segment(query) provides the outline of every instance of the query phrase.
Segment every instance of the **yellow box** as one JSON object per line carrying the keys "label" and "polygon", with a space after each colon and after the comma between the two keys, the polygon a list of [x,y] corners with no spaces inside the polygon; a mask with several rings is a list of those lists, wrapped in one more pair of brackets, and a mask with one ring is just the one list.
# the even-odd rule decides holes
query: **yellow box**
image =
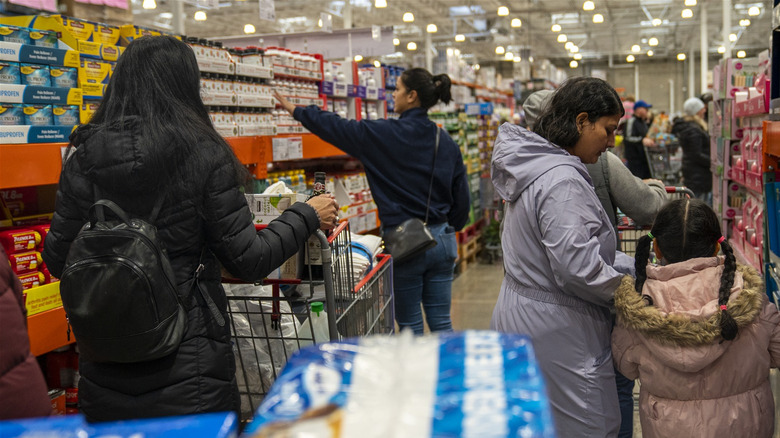
{"label": "yellow box", "polygon": [[59,16],[55,16],[76,40],[87,41],[92,41],[95,28],[95,24],[87,21],[60,15]]}
{"label": "yellow box", "polygon": [[100,105],[99,101],[84,101],[81,106],[80,116],[80,120],[81,124],[87,124],[91,120],[92,116],[99,106]]}
{"label": "yellow box", "polygon": [[79,84],[107,84],[113,71],[113,65],[109,63],[95,60],[81,59],[78,75]]}
{"label": "yellow box", "polygon": [[108,61],[116,61],[119,56],[119,50],[117,46],[90,41],[82,41],[78,40],[78,51],[82,54],[88,57],[96,58]]}
{"label": "yellow box", "polygon": [[55,282],[26,290],[26,301],[25,303],[29,317],[30,316],[63,306],[60,295],[59,282]]}
{"label": "yellow box", "polygon": [[104,95],[107,85],[105,84],[88,83],[84,83],[80,82],[79,86],[84,96],[97,97],[101,97]]}
{"label": "yellow box", "polygon": [[93,41],[97,43],[115,46],[119,43],[120,35],[120,28],[116,26],[98,23],[95,27],[93,34]]}
{"label": "yellow box", "polygon": [[132,25],[124,25],[120,27],[120,45],[126,46],[135,39],[144,36],[160,36],[164,34],[159,31],[151,29],[145,28],[140,27]]}

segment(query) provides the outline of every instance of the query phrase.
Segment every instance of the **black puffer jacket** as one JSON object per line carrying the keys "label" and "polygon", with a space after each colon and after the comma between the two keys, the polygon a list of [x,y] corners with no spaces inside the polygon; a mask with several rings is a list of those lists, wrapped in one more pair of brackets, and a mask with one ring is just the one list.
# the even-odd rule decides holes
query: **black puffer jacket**
{"label": "black puffer jacket", "polygon": [[[188,314],[189,324],[180,348],[175,354],[153,361],[134,364],[114,364],[81,362],[79,391],[81,411],[92,421],[101,421],[231,410],[238,410],[240,404],[235,378],[235,363],[230,340],[229,323],[222,327],[217,325],[200,295],[192,290],[192,278],[204,248],[202,283],[227,319],[225,294],[220,283],[220,263],[234,276],[247,280],[260,280],[303,247],[308,237],[320,225],[315,210],[307,204],[295,204],[258,234],[254,229],[247,203],[237,184],[234,171],[225,152],[213,152],[213,167],[197,181],[187,182],[198,188],[199,199],[184,198],[179,194],[168,194],[156,224],[162,241],[167,249]],[[92,127],[78,132],[71,140],[77,148],[62,172],[51,229],[45,241],[44,259],[53,276],[60,276],[71,243],[85,221],[88,210],[96,199],[94,184],[100,188],[102,197],[111,199],[132,215],[147,217],[164,187],[159,187],[159,170],[153,168],[149,155],[133,132],[120,133],[112,130]],[[187,159],[176,156],[171,146],[171,155],[165,159]],[[218,151],[214,145],[204,144],[198,146]]]}
{"label": "black puffer jacket", "polygon": [[672,133],[678,140],[683,150],[683,156],[682,169],[684,181],[684,185],[698,195],[712,191],[712,174],[710,168],[710,143],[708,133],[694,120],[686,117],[676,119],[672,128]]}

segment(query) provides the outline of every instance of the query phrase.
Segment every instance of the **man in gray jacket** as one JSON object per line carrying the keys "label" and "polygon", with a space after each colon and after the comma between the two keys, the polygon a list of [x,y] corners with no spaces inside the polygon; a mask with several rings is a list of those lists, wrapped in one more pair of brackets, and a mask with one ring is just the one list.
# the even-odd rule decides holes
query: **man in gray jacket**
{"label": "man in gray jacket", "polygon": [[[617,233],[617,208],[641,226],[650,225],[659,211],[668,200],[663,181],[653,179],[642,180],[634,176],[616,155],[609,151],[600,155],[596,163],[585,165],[590,176],[597,196]],[[621,414],[621,425],[618,438],[630,438],[633,433],[633,381],[625,377],[616,370],[616,378]],[[552,95],[552,90],[542,90],[531,94],[523,105],[526,123],[529,130],[533,130],[534,124]]]}

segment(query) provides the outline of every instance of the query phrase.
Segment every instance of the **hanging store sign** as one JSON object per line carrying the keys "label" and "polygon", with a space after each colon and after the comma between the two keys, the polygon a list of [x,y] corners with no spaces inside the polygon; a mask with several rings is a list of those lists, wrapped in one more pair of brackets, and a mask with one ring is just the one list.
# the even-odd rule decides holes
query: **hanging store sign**
{"label": "hanging store sign", "polygon": [[274,0],[259,0],[259,18],[262,20],[272,21],[276,21],[275,8]]}

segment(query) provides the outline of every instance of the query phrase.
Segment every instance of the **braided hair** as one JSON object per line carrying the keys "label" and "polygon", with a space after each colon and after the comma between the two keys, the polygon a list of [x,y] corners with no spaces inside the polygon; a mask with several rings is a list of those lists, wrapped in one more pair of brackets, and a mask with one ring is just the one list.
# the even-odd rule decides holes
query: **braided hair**
{"label": "braided hair", "polygon": [[647,278],[646,269],[653,237],[657,240],[657,244],[665,260],[669,263],[679,263],[693,258],[712,257],[719,242],[726,258],[719,288],[718,303],[721,309],[720,328],[723,339],[732,340],[736,337],[738,329],[736,322],[728,311],[727,306],[736,271],[736,260],[732,249],[726,240],[721,238],[720,224],[714,211],[705,202],[695,199],[681,199],[671,201],[659,211],[653,224],[650,234],[640,238],[637,245],[635,259],[636,277],[635,288],[638,293],[642,293],[643,286]]}

